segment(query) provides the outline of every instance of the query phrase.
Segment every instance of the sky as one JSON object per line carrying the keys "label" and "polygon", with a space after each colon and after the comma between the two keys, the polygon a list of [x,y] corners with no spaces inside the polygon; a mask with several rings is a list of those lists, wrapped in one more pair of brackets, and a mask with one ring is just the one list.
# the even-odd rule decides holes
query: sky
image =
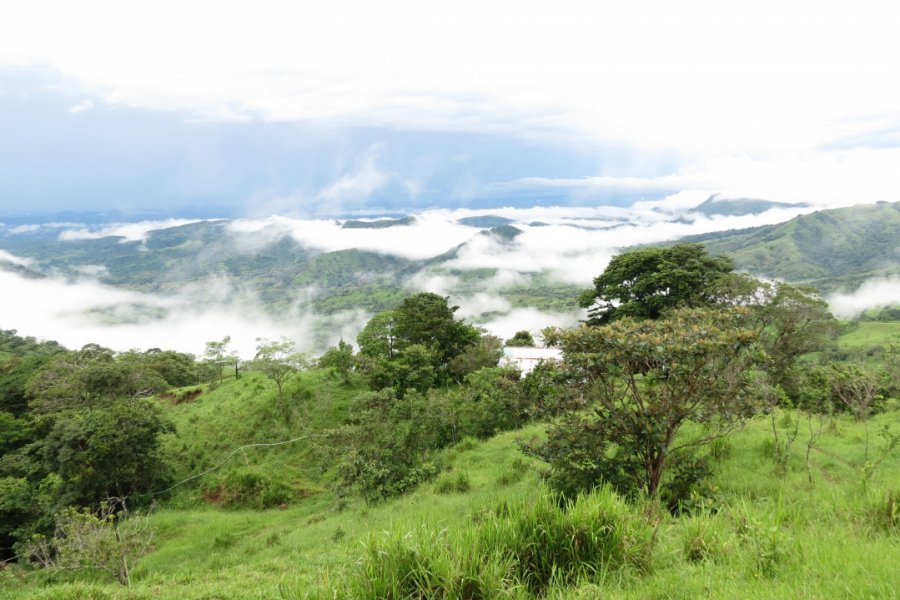
{"label": "sky", "polygon": [[[809,210],[900,199],[900,88],[896,57],[900,55],[900,7],[895,2],[806,0],[448,1],[105,0],[99,1],[4,0],[0,5],[0,227],[26,233],[36,222],[59,231],[59,242],[113,234],[138,245],[150,230],[211,218],[228,218],[238,240],[288,235],[317,251],[359,248],[414,258],[431,257],[473,237],[456,219],[479,212],[514,217],[525,231],[509,249],[477,236],[458,254],[453,268],[498,270],[496,280],[482,292],[455,299],[467,319],[492,314],[491,327],[504,337],[523,327],[574,324],[580,316],[515,309],[497,292],[540,270],[563,283],[586,285],[621,248],[697,232],[778,222]],[[166,297],[109,288],[102,283],[102,264],[79,280],[33,280],[2,272],[0,308],[24,334],[56,338],[73,347],[95,340],[118,349],[164,345],[192,351],[227,328],[247,354],[258,336],[275,337],[283,331],[304,345],[322,317],[308,311],[309,290],[299,290],[295,309],[282,321],[261,312],[259,300],[219,281],[211,309],[196,307],[210,289],[186,290]],[[681,213],[712,195],[807,204],[729,220],[679,220]],[[843,314],[897,297],[897,278],[873,281],[831,299]],[[382,231],[340,230],[334,217],[417,214],[416,227]],[[127,317],[131,306],[148,306],[169,315],[161,321],[113,326],[96,318],[110,306]],[[369,316],[358,312],[330,317],[334,334],[351,339]],[[440,276],[411,280],[408,287],[454,295],[454,279]],[[24,259],[5,252],[0,261],[25,268]],[[612,232],[602,229],[625,220],[632,224]]]}
{"label": "sky", "polygon": [[161,216],[317,216],[388,213],[441,208],[628,205],[690,191],[833,206],[897,199],[900,184],[900,90],[895,57],[900,55],[900,8],[894,2],[844,1],[512,2],[503,1],[301,2],[5,0],[0,13],[0,215],[70,211],[158,211]]}

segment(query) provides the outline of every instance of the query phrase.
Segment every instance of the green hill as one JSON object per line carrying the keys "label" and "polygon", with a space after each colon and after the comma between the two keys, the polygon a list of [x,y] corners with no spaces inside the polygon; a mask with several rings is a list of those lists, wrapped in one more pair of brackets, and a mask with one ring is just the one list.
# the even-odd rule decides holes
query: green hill
{"label": "green hill", "polygon": [[[449,475],[400,498],[372,506],[342,501],[325,487],[281,509],[255,510],[225,507],[212,497],[167,503],[152,516],[155,549],[136,565],[131,588],[95,579],[66,577],[51,585],[0,571],[3,598],[96,598],[123,599],[238,598],[243,599],[365,597],[354,590],[354,582],[387,575],[401,556],[434,568],[445,569],[444,547],[471,542],[479,524],[501,514],[511,518],[546,494],[535,463],[521,455],[516,442],[542,436],[542,426],[536,425],[479,442],[465,441],[443,453]],[[842,598],[894,598],[900,579],[896,566],[900,553],[895,533],[882,528],[879,512],[886,486],[900,478],[900,460],[896,455],[881,465],[874,482],[862,489],[854,466],[862,457],[862,425],[845,418],[836,419],[812,454],[812,485],[807,480],[804,437],[791,449],[788,474],[775,477],[771,460],[771,423],[760,417],[717,451],[716,475],[711,488],[716,510],[700,509],[692,515],[670,516],[641,501],[623,510],[630,520],[645,521],[653,529],[650,562],[640,569],[603,569],[572,584],[555,583],[546,598],[696,598],[766,599],[775,597]],[[240,385],[228,384],[198,402],[168,409],[179,422],[179,436],[196,435],[184,427],[192,421],[207,430],[196,441],[213,442],[208,436],[217,426],[221,449],[253,427],[232,418],[213,424],[211,405],[227,403],[226,414],[248,399],[256,381],[250,378]],[[235,457],[233,468],[268,472],[278,467],[293,477],[305,464],[302,451],[259,449]],[[871,429],[896,422],[896,413],[877,416]],[[460,492],[441,482],[459,477],[468,483]],[[490,597],[534,598],[524,591]],[[246,439],[264,439],[264,430]],[[245,414],[255,413],[252,403]]]}
{"label": "green hill", "polygon": [[761,276],[780,279],[796,284],[812,285],[823,292],[855,287],[871,277],[900,274],[900,203],[882,203],[821,211],[799,216],[785,223],[742,230],[687,237],[684,241],[702,242],[711,254],[723,254],[733,257],[737,269]]}

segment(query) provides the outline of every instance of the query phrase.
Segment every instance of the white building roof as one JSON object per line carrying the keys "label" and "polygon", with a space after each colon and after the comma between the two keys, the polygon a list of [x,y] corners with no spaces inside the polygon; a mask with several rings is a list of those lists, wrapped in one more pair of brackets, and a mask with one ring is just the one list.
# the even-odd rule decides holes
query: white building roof
{"label": "white building roof", "polygon": [[502,366],[515,366],[521,371],[522,375],[528,375],[541,361],[561,361],[563,357],[562,350],[557,348],[512,347],[506,347],[502,350],[504,355],[501,359],[499,364]]}

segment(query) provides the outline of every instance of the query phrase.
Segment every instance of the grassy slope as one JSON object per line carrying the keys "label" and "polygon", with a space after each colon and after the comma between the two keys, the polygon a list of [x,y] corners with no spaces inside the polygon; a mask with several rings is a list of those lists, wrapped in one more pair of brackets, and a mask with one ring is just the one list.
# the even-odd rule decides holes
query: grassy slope
{"label": "grassy slope", "polygon": [[[770,422],[761,418],[731,439],[732,453],[719,463],[715,482],[721,511],[692,518],[665,518],[660,525],[652,572],[645,576],[629,576],[605,582],[600,590],[594,583],[552,592],[550,597],[673,598],[776,598],[893,598],[900,587],[900,539],[897,531],[886,533],[871,525],[871,505],[900,480],[900,454],[883,463],[867,490],[859,481],[863,427],[846,419],[837,420],[813,453],[814,485],[806,482],[804,428],[792,451],[790,469],[784,479],[775,476],[772,460]],[[450,470],[465,472],[472,484],[467,493],[438,494],[433,483],[395,501],[369,508],[357,502],[341,503],[318,473],[309,443],[247,452],[225,468],[261,464],[267,469],[288,472],[305,488],[318,486],[318,492],[281,510],[229,510],[203,502],[197,488],[188,486],[152,517],[157,531],[156,550],[138,563],[132,588],[81,581],[24,587],[11,576],[0,580],[10,598],[304,598],[307,592],[335,585],[363,554],[361,545],[371,533],[390,529],[420,536],[424,530],[460,531],[474,516],[500,502],[534,497],[541,489],[533,463],[522,461],[515,440],[540,435],[541,426],[534,426],[480,443],[466,443],[446,453]],[[166,408],[178,425],[178,434],[167,440],[167,447],[184,455],[179,465],[182,476],[215,461],[236,444],[277,439],[340,422],[355,388],[348,389],[319,371],[304,378],[315,402],[295,401],[293,425],[286,426],[277,411],[272,385],[251,374],[188,403]],[[686,546],[709,546],[710,559],[694,562],[687,559]],[[870,427],[873,432],[883,424],[899,424],[900,412],[879,415]]]}
{"label": "grassy slope", "polygon": [[841,348],[870,348],[876,346],[886,346],[890,344],[900,344],[900,321],[892,322],[860,322],[857,327],[840,336],[838,343]]}

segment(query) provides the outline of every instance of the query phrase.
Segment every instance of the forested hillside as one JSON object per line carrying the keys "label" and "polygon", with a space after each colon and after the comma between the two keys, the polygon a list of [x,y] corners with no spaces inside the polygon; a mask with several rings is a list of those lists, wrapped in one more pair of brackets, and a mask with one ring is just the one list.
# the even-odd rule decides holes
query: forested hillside
{"label": "forested hillside", "polygon": [[725,232],[687,238],[686,241],[702,242],[711,254],[723,254],[732,257],[738,269],[757,275],[815,287],[823,293],[841,289],[853,289],[866,280],[875,277],[900,274],[900,203],[881,202],[873,205],[861,205],[843,209],[825,210],[797,217],[785,223],[741,231]]}

